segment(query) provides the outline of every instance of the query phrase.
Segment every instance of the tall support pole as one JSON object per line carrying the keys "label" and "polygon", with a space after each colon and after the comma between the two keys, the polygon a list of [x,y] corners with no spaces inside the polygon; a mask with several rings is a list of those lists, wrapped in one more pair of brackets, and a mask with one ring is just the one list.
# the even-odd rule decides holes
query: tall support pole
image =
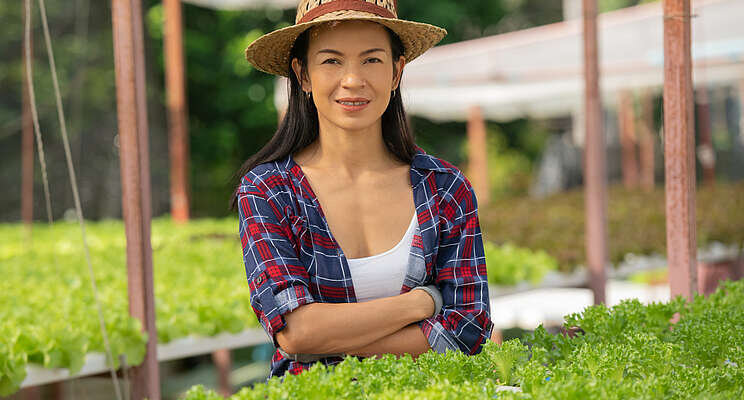
{"label": "tall support pole", "polygon": [[599,73],[597,27],[597,0],[583,0],[584,60],[585,88],[585,110],[586,126],[585,130],[584,175],[586,214],[586,247],[590,278],[589,283],[594,296],[594,304],[605,303],[605,292],[606,274],[605,269],[607,257],[606,200],[607,185],[606,178],[606,156],[605,141],[603,131],[603,120],[599,86]]}
{"label": "tall support pole", "polygon": [[[142,216],[143,270],[142,274],[144,286],[142,291],[137,290],[134,294],[143,301],[142,305],[130,303],[130,314],[140,319],[152,340],[148,340],[148,361],[155,366],[135,369],[133,376],[134,387],[132,388],[133,398],[137,400],[140,396],[152,399],[160,399],[160,389],[159,366],[157,360],[157,337],[154,301],[154,286],[151,241],[151,220],[152,216],[151,199],[151,176],[149,154],[149,132],[147,106],[146,71],[142,0],[131,0],[134,56],[135,66],[135,81],[137,116],[137,129],[141,192]],[[137,384],[138,378],[147,383],[142,385]]]}
{"label": "tall support pole", "polygon": [[[137,123],[139,146],[140,173],[142,186],[142,211],[147,223],[143,225],[143,237],[148,246],[150,242],[150,221],[152,216],[151,205],[151,193],[149,149],[149,131],[147,105],[145,51],[142,13],[142,0],[132,0],[132,6],[135,65],[135,81],[137,112]],[[152,265],[151,251],[145,252],[147,265]]]}
{"label": "tall support pole", "polygon": [[214,364],[215,364],[218,374],[217,378],[218,384],[218,391],[221,396],[228,397],[233,394],[232,386],[229,379],[230,371],[232,368],[232,361],[230,349],[222,349],[213,352],[211,356]]}
{"label": "tall support pole", "polygon": [[650,90],[644,90],[640,97],[640,105],[641,111],[639,129],[638,131],[640,135],[639,143],[640,163],[640,184],[643,189],[647,191],[653,190],[654,186],[655,159],[654,128],[654,110],[653,95]]}
{"label": "tall support pole", "polygon": [[639,166],[637,154],[637,140],[635,118],[636,120],[633,94],[629,91],[625,90],[620,92],[618,100],[618,107],[621,149],[622,175],[623,184],[626,189],[636,189],[639,185]]}
{"label": "tall support pole", "polygon": [[695,208],[695,166],[693,96],[691,56],[690,0],[663,0],[664,18],[664,58],[665,70],[664,93],[664,133],[667,252],[671,293],[672,297],[681,295],[691,300],[697,288]]}
{"label": "tall support pole", "polygon": [[34,386],[32,387],[28,387],[21,389],[17,397],[18,399],[27,400],[41,400],[41,386]]}
{"label": "tall support pole", "polygon": [[[25,226],[30,227],[33,220],[33,194],[34,172],[34,138],[33,125],[30,102],[28,75],[26,71],[26,64],[24,61],[24,68],[22,96],[22,147],[21,152],[22,158],[21,175],[21,216]],[[26,47],[24,44],[22,52],[23,60],[26,60]],[[33,49],[32,39],[31,38],[29,47]],[[31,58],[33,64],[33,55]]]}
{"label": "tall support pole", "polygon": [[739,129],[739,139],[742,146],[744,146],[744,77],[739,82],[738,88],[739,106],[739,121],[738,125]]}
{"label": "tall support pole", "polygon": [[169,128],[170,183],[171,215],[174,221],[183,223],[188,221],[189,215],[189,150],[186,95],[185,91],[182,16],[181,0],[162,0],[165,13],[164,48],[165,57],[167,101]]}
{"label": "tall support pole", "polygon": [[136,65],[137,57],[144,57],[143,53],[137,54],[135,22],[133,0],[112,0],[112,14],[117,97],[117,113],[120,149],[120,159],[122,190],[122,203],[127,245],[128,292],[130,314],[141,321],[143,329],[148,335],[148,343],[144,361],[141,365],[133,368],[131,378],[132,383],[131,398],[138,400],[146,398],[153,400],[160,399],[159,373],[157,359],[157,334],[155,325],[151,254],[149,235],[150,218],[147,213],[150,203],[142,200],[149,192],[149,187],[143,188],[149,183],[149,179],[142,180],[142,157],[147,157],[147,147],[142,148],[141,133],[146,139],[147,133],[140,132],[142,124],[139,119],[144,117],[138,110],[137,70]]}
{"label": "tall support pole", "polygon": [[697,147],[697,155],[703,170],[703,184],[707,186],[712,186],[715,181],[715,155],[712,142],[710,102],[707,87],[699,88],[694,97],[695,101],[695,110],[697,118],[697,126],[699,134],[699,143]]}
{"label": "tall support pole", "polygon": [[471,106],[469,110],[469,117],[467,125],[468,155],[468,176],[476,193],[479,205],[485,205],[489,203],[490,199],[488,176],[487,147],[487,137],[486,126],[479,106]]}

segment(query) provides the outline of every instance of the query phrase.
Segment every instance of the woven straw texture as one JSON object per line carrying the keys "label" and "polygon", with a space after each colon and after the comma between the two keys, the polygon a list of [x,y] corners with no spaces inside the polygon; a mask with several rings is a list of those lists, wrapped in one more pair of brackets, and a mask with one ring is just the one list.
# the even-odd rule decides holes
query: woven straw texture
{"label": "woven straw texture", "polygon": [[[332,2],[334,0],[303,0],[298,3],[296,18],[295,23],[297,24],[307,13],[311,11],[315,8],[323,4],[327,4]],[[368,3],[369,3],[385,8],[397,17],[396,1],[392,0],[363,0]]]}
{"label": "woven straw texture", "polygon": [[[448,33],[444,29],[428,24],[391,18],[384,18],[371,13],[352,10],[341,10],[321,15],[309,22],[298,24],[271,32],[262,36],[249,45],[245,51],[246,59],[258,69],[267,73],[288,77],[290,68],[289,61],[290,50],[298,36],[304,31],[318,24],[331,21],[362,20],[377,22],[389,28],[399,36],[405,48],[404,54],[406,62],[410,62],[438,43]],[[302,0],[298,7],[298,15],[296,19],[298,21],[308,12],[319,5],[329,3],[329,0]],[[396,16],[394,0],[365,0],[390,10]]]}

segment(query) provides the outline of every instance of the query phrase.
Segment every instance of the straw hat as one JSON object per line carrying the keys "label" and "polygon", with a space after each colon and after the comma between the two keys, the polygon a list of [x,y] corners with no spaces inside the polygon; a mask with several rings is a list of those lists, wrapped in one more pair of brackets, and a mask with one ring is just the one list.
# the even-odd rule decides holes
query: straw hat
{"label": "straw hat", "polygon": [[447,34],[446,30],[432,25],[397,19],[397,0],[301,0],[297,9],[295,25],[274,31],[262,36],[249,45],[245,51],[247,60],[260,70],[274,75],[288,76],[290,51],[297,37],[304,31],[316,25],[331,21],[363,20],[377,22],[389,28],[399,36],[405,48],[404,55],[407,63],[419,56],[439,42]]}

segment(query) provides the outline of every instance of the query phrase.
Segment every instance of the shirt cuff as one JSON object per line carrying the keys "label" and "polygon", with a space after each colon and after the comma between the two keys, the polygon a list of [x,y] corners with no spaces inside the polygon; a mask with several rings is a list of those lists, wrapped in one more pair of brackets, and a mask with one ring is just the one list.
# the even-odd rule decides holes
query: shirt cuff
{"label": "shirt cuff", "polygon": [[[480,331],[474,336],[474,332],[467,333],[464,328],[460,336],[454,336],[450,329],[447,329],[441,321],[445,317],[440,314],[421,321],[418,323],[427,339],[431,348],[438,353],[446,353],[447,350],[460,351],[466,354],[473,355],[479,353],[483,345],[491,336],[494,325],[492,321],[488,320],[480,335]],[[468,336],[471,340],[467,340]]]}
{"label": "shirt cuff", "polygon": [[446,353],[447,350],[458,351],[459,347],[456,343],[454,337],[444,327],[441,322],[437,320],[438,315],[423,320],[418,323],[428,341],[431,348],[438,353]]}
{"label": "shirt cuff", "polygon": [[279,347],[276,338],[276,334],[286,326],[284,315],[298,308],[303,305],[313,303],[314,299],[306,286],[302,284],[298,284],[288,287],[274,295],[268,293],[260,299],[263,312],[261,315],[260,321],[264,329],[271,339],[275,347]]}

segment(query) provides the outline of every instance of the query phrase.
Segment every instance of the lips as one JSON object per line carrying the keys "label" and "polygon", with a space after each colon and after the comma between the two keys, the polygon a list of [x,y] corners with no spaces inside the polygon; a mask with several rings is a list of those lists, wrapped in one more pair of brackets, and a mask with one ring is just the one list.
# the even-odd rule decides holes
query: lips
{"label": "lips", "polygon": [[341,99],[337,99],[336,102],[343,105],[354,106],[359,106],[364,105],[369,103],[369,100],[364,98],[343,98]]}
{"label": "lips", "polygon": [[343,98],[335,100],[344,110],[349,111],[358,111],[364,109],[370,102],[370,100],[363,98]]}

